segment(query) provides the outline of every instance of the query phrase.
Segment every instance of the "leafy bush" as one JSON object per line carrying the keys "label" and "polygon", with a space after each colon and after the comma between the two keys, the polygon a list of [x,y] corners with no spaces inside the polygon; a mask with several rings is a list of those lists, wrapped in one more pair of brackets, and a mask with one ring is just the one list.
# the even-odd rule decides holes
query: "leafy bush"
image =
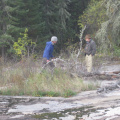
{"label": "leafy bush", "polygon": [[65,97],[68,97],[76,95],[76,92],[73,92],[72,90],[69,90],[65,91],[65,92],[63,96]]}
{"label": "leafy bush", "polygon": [[120,57],[120,47],[115,45],[114,46],[114,50],[113,55],[119,57]]}
{"label": "leafy bush", "polygon": [[24,33],[20,33],[20,35],[24,36],[20,38],[18,38],[18,41],[13,43],[15,44],[13,45],[14,49],[15,50],[17,55],[22,57],[23,59],[23,55],[24,56],[28,55],[28,58],[30,53],[28,52],[30,52],[30,48],[35,45],[37,44],[34,42],[32,42],[32,39],[29,39],[28,34],[28,29],[26,28]]}

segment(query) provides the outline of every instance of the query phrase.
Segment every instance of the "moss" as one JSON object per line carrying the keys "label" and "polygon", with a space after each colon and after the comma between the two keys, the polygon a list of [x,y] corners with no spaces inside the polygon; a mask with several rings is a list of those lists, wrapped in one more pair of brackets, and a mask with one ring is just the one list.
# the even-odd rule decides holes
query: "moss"
{"label": "moss", "polygon": [[120,1],[119,0],[113,1],[115,0],[105,0],[106,6],[105,4],[106,8],[106,14],[109,18],[109,19],[101,24],[101,27],[96,34],[96,36],[95,37],[99,44],[98,44],[99,49],[104,50],[103,52],[104,52],[108,53],[107,52],[112,50],[114,47],[114,45],[119,45],[120,43],[119,39],[120,35],[120,6],[119,8],[120,4]]}

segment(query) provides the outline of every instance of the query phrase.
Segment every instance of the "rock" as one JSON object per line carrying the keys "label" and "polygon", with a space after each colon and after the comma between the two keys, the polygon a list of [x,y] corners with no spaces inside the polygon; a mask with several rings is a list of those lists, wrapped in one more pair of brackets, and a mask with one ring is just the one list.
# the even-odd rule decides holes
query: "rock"
{"label": "rock", "polygon": [[101,88],[97,89],[97,93],[106,93],[118,88],[120,88],[120,81],[116,82],[116,83],[109,86],[105,86]]}

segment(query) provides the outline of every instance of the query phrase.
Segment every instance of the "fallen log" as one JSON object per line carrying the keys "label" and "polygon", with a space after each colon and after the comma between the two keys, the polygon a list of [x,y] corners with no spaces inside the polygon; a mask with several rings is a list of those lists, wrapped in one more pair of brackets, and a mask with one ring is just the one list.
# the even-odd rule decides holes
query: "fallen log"
{"label": "fallen log", "polygon": [[[83,74],[83,77],[95,77],[99,79],[107,80],[111,80],[120,78],[120,71],[116,71],[118,72],[108,73],[101,73],[97,72],[93,73],[95,72],[91,73],[87,73]],[[116,75],[116,73],[117,73],[117,74]]]}
{"label": "fallen log", "polygon": [[42,71],[48,68],[50,72],[51,70],[53,74],[54,68],[62,68],[60,69],[67,71],[72,77],[76,76],[75,77],[79,76],[77,77],[93,77],[100,80],[111,80],[120,78],[120,71],[106,72],[101,72],[103,73],[99,72],[87,73],[84,65],[81,63],[74,61],[72,61],[64,60],[60,58],[55,58],[57,59],[52,60],[44,65],[40,71],[41,74],[42,72]]}
{"label": "fallen log", "polygon": [[120,89],[120,81],[115,82],[117,83],[111,85],[102,87],[97,89],[97,93],[105,93],[109,92],[118,88]]}

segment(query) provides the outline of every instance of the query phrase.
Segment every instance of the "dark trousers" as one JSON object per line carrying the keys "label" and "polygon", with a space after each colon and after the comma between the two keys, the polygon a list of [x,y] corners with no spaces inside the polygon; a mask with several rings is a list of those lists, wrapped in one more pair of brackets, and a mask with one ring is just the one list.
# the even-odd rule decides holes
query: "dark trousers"
{"label": "dark trousers", "polygon": [[[43,58],[42,65],[44,66],[47,62],[47,58]],[[54,63],[52,62],[51,61],[48,65],[51,67],[55,67]]]}
{"label": "dark trousers", "polygon": [[47,59],[45,58],[43,58],[42,63],[42,65],[45,65],[47,63]]}

